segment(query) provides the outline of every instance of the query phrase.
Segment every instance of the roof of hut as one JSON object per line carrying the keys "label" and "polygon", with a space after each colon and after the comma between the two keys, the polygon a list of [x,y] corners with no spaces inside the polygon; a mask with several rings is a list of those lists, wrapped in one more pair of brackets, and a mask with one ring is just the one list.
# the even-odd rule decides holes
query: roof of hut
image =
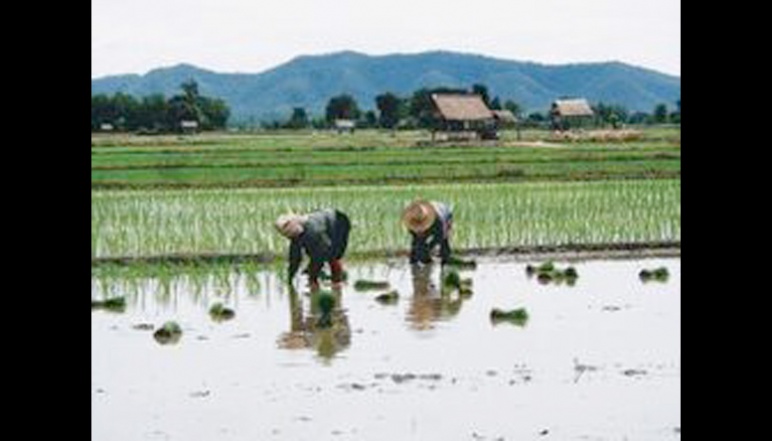
{"label": "roof of hut", "polygon": [[562,116],[592,116],[594,113],[586,99],[580,98],[582,99],[576,99],[556,100],[552,106],[552,111]]}
{"label": "roof of hut", "polygon": [[480,95],[466,94],[432,94],[431,97],[441,117],[446,120],[457,120],[461,121],[470,120],[483,120],[493,118],[493,114],[483,101]]}
{"label": "roof of hut", "polygon": [[517,121],[517,119],[513,113],[509,110],[494,110],[490,111],[493,113],[495,119],[505,122],[509,122],[513,123]]}

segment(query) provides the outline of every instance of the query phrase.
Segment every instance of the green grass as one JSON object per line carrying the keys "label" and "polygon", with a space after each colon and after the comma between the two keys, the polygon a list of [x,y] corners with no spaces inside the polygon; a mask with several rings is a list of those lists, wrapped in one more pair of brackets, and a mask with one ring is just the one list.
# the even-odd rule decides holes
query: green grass
{"label": "green grass", "polygon": [[636,180],[573,182],[416,185],[398,186],[362,186],[272,189],[217,189],[108,191],[92,190],[92,257],[149,256],[180,254],[286,254],[288,242],[274,230],[273,223],[278,215],[290,209],[301,212],[334,206],[350,215],[352,226],[348,255],[374,252],[406,250],[411,240],[399,222],[402,207],[417,196],[444,201],[454,206],[454,227],[451,243],[455,251],[476,248],[667,241],[680,241],[680,180],[645,179]]}
{"label": "green grass", "polygon": [[[498,145],[464,144],[417,147],[417,141],[428,138],[428,134],[420,132],[399,132],[393,137],[388,132],[362,131],[350,136],[307,132],[258,135],[208,135],[180,137],[139,137],[121,136],[92,138],[92,187],[100,189],[198,187],[210,188],[380,184],[470,181],[488,182],[497,181],[578,180],[654,177],[671,178],[680,177],[680,130],[651,129],[640,141],[612,143],[577,143],[553,144],[549,147],[537,147],[519,144],[512,133],[506,131]],[[538,139],[528,132],[523,140]],[[549,133],[538,132],[545,138]]]}

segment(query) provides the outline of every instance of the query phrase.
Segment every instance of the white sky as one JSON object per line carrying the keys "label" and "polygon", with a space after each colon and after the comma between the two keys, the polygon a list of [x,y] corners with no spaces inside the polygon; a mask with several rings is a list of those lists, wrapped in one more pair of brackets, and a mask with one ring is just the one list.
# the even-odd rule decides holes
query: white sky
{"label": "white sky", "polygon": [[681,23],[681,0],[377,0],[279,0],[259,1],[237,0],[92,0],[92,78],[123,73],[145,73],[151,69],[184,63],[223,73],[257,73],[276,66],[298,56],[353,50],[373,55],[444,50],[474,53],[512,60],[556,64],[580,62],[618,61],[680,76]]}

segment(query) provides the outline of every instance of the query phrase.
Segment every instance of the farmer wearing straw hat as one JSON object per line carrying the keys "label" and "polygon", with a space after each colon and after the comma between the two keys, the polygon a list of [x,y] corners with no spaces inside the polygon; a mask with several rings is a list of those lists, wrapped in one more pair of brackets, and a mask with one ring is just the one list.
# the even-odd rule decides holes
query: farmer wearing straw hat
{"label": "farmer wearing straw hat", "polygon": [[341,260],[347,248],[350,225],[349,218],[343,213],[334,209],[326,209],[303,215],[291,213],[282,215],[275,221],[275,226],[279,233],[291,240],[289,256],[288,281],[291,283],[299,268],[302,258],[303,250],[308,255],[310,262],[307,269],[308,273],[309,284],[312,290],[317,289],[319,275],[325,262],[329,262],[333,284],[343,280],[343,269]]}
{"label": "farmer wearing straw hat", "polygon": [[449,263],[451,252],[449,240],[452,224],[452,210],[445,204],[440,202],[417,199],[410,203],[403,211],[402,222],[411,234],[412,238],[410,257],[410,263],[415,264],[419,262],[426,264],[431,262],[430,252],[435,246],[439,245],[441,262],[443,265]]}

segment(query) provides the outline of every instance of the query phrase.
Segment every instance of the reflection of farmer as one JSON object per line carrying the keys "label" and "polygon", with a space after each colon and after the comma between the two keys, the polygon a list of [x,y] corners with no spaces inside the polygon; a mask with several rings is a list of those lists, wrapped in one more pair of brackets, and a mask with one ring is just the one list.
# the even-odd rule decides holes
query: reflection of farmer
{"label": "reflection of farmer", "polygon": [[402,216],[403,223],[411,234],[412,238],[410,257],[410,264],[431,262],[430,253],[435,246],[439,245],[441,262],[445,264],[449,262],[451,251],[449,241],[452,225],[452,211],[446,204],[433,201],[427,201],[418,199],[409,204],[405,209]]}
{"label": "reflection of farmer", "polygon": [[420,330],[432,329],[432,322],[442,319],[448,319],[456,315],[460,310],[463,301],[461,297],[445,290],[438,290],[437,286],[431,281],[431,274],[432,270],[430,266],[421,266],[413,265],[411,269],[413,285],[413,295],[407,315],[407,319],[413,328]]}
{"label": "reflection of farmer", "polygon": [[[339,288],[331,293],[312,293],[310,301],[309,314],[305,313],[301,296],[297,292],[294,287],[290,286],[289,298],[290,314],[290,330],[280,335],[277,342],[279,347],[285,349],[296,349],[311,348],[316,349],[318,355],[327,360],[331,359],[336,353],[346,348],[350,345],[351,334],[347,316],[340,306],[341,294]],[[335,300],[331,310],[324,312],[325,306],[318,301],[321,295],[331,295]]]}
{"label": "reflection of farmer", "polygon": [[291,240],[289,256],[288,281],[291,283],[300,266],[303,250],[308,255],[310,262],[307,268],[309,283],[312,289],[318,289],[318,278],[324,262],[329,262],[333,283],[341,282],[343,275],[343,269],[341,259],[345,253],[347,246],[350,227],[350,222],[347,216],[338,210],[327,209],[306,215],[288,214],[280,216],[275,223],[277,230],[283,235]]}

